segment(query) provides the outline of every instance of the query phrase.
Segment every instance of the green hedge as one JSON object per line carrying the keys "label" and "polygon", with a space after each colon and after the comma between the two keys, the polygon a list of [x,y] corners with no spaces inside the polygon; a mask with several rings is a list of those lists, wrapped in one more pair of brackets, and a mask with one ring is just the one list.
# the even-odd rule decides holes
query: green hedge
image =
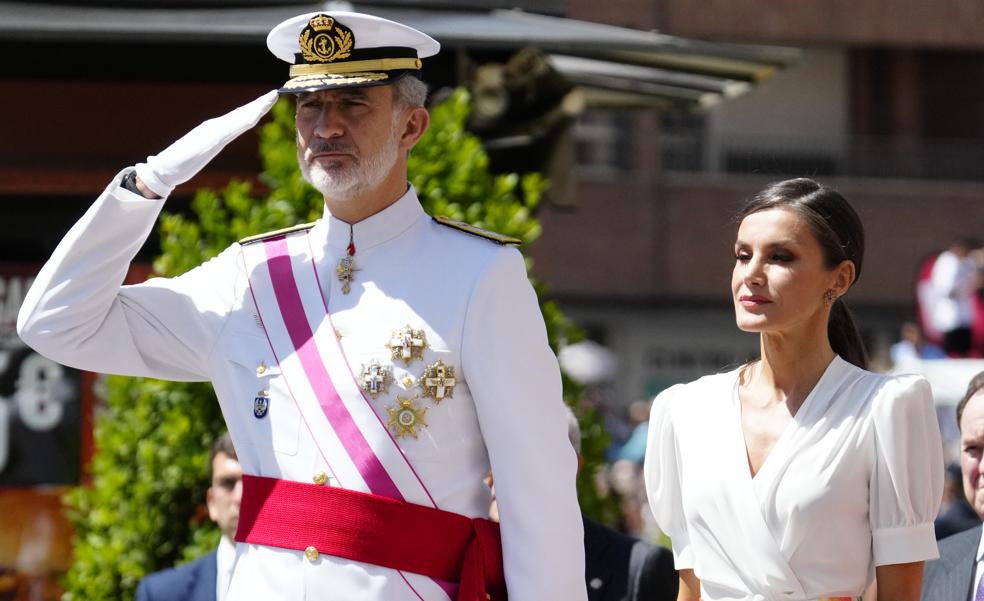
{"label": "green hedge", "polygon": [[[108,400],[95,419],[96,452],[91,467],[93,485],[70,492],[68,502],[76,534],[74,563],[65,579],[68,599],[132,599],[138,582],[147,573],[198,557],[216,546],[219,534],[203,509],[208,447],[224,425],[210,385],[117,377],[107,379]],[[220,191],[200,190],[192,201],[193,219],[177,214],[163,214],[160,223],[162,253],[153,266],[164,277],[180,274],[217,254],[241,237],[318,219],[323,212],[323,198],[303,181],[297,166],[292,103],[282,99],[273,109],[273,119],[261,129],[262,180],[270,192],[261,198],[249,183],[233,182]],[[538,174],[491,175],[480,141],[463,129],[470,107],[468,94],[459,89],[432,110],[431,127],[411,155],[408,170],[426,210],[522,239],[525,247],[539,236],[541,226],[533,213],[548,183]],[[578,482],[582,508],[590,515],[612,523],[618,513],[612,501],[598,498],[592,480],[593,469],[601,460],[607,437],[594,415],[581,415],[587,466]],[[551,343],[577,340],[581,335],[552,302],[542,303]],[[572,404],[580,392],[576,385],[565,377],[565,398]]]}

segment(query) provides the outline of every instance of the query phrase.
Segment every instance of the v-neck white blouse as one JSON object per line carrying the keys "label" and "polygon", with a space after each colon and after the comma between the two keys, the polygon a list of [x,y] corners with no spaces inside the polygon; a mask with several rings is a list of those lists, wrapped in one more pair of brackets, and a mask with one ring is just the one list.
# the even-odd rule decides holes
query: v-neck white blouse
{"label": "v-neck white blouse", "polygon": [[737,394],[738,370],[706,377],[663,391],[653,403],[644,473],[650,505],[659,527],[671,537],[677,569],[692,568],[700,580],[703,600],[805,601],[825,597],[860,596],[873,576],[875,566],[938,558],[933,526],[942,496],[943,468],[941,440],[930,387],[918,376],[888,376],[868,372],[835,357],[781,436],[753,478],[749,469]]}

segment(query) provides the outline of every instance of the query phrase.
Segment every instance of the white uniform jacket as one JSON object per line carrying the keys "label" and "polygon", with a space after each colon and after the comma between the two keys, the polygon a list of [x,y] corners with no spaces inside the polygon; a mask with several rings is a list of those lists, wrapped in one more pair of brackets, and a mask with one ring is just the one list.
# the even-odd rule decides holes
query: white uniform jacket
{"label": "white uniform jacket", "polygon": [[645,470],[648,497],[658,525],[671,537],[677,569],[693,569],[700,582],[705,601],[805,601],[833,597],[861,597],[877,566],[921,561],[938,557],[933,524],[942,497],[943,473],[942,446],[929,383],[917,376],[887,376],[867,372],[836,356],[753,477],[749,469],[737,393],[738,370],[670,388],[656,398],[652,412]]}
{"label": "white uniform jacket", "polygon": [[[350,241],[350,226],[327,214],[307,231],[327,307],[353,374],[374,359],[393,370],[390,390],[369,401],[383,424],[398,395],[408,396],[426,366],[439,359],[456,370],[457,382],[452,396],[439,404],[428,401],[427,426],[414,437],[393,438],[438,508],[472,517],[487,517],[490,495],[482,479],[490,470],[494,473],[501,524],[506,580],[511,601],[585,600],[582,524],[574,487],[576,459],[567,437],[558,364],[548,346],[544,324],[519,251],[439,224],[424,213],[412,188],[398,202],[351,228],[356,270],[350,293],[344,295],[334,269]],[[332,456],[293,401],[256,313],[239,243],[182,276],[121,287],[128,265],[151,231],[164,202],[145,199],[118,186],[118,177],[64,238],[26,296],[17,330],[26,343],[54,361],[84,370],[185,381],[212,380],[245,473],[311,483],[314,473],[331,471]],[[229,598],[275,600],[443,600],[449,594],[430,578],[323,555],[311,562],[302,552],[239,543]],[[424,332],[428,346],[420,361],[394,361],[386,344],[405,325]],[[269,396],[269,407],[262,419],[254,414],[254,401],[262,389]]]}

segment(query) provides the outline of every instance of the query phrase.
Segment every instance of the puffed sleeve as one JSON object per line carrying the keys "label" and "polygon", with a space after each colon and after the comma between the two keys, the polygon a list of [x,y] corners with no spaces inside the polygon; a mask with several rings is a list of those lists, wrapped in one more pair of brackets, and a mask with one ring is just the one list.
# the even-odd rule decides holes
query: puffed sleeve
{"label": "puffed sleeve", "polygon": [[677,385],[663,392],[654,399],[649,422],[649,431],[644,468],[644,477],[650,507],[658,527],[671,538],[676,570],[694,568],[694,559],[684,514],[681,490],[681,462],[672,416],[674,401],[683,389],[683,385]]}
{"label": "puffed sleeve", "polygon": [[941,502],[943,486],[943,463],[941,439],[931,391],[927,380],[914,376],[890,378],[878,391],[872,405],[872,428],[874,439],[874,465],[869,486],[869,516],[873,540],[873,557],[875,566],[915,562],[938,558],[938,553],[933,524]]}

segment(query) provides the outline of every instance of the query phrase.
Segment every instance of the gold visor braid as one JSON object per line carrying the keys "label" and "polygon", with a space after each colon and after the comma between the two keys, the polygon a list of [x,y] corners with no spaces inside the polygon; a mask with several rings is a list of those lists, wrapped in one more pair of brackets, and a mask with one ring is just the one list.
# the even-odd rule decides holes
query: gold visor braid
{"label": "gold visor braid", "polygon": [[307,75],[325,75],[372,71],[384,71],[404,69],[419,70],[423,64],[416,58],[398,58],[396,59],[382,59],[350,61],[328,64],[303,64],[291,65],[289,73],[291,77],[295,77]]}

